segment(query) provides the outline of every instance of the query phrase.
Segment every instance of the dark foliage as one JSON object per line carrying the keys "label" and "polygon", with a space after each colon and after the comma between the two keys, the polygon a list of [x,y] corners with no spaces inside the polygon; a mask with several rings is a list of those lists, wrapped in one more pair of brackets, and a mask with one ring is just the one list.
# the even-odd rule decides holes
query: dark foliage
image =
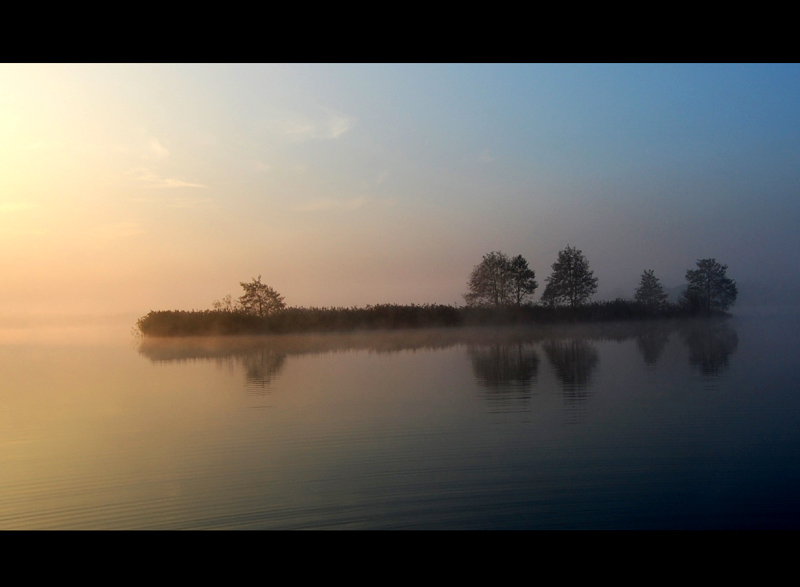
{"label": "dark foliage", "polygon": [[726,276],[727,265],[719,264],[714,258],[697,260],[697,270],[687,270],[686,277],[688,284],[683,296],[682,303],[686,308],[698,313],[709,314],[720,311],[724,312],[735,303],[738,293],[735,281]]}
{"label": "dark foliage", "polygon": [[668,302],[668,295],[664,290],[659,280],[654,274],[653,270],[645,270],[642,275],[640,285],[636,290],[635,299],[638,302],[653,308],[661,308]]}
{"label": "dark foliage", "polygon": [[362,308],[305,308],[291,307],[262,317],[240,311],[152,311],[137,322],[139,329],[145,336],[179,336],[276,333],[354,330],[359,329],[386,329],[453,326],[460,324],[459,309],[453,306],[439,305],[406,305],[383,304]]}
{"label": "dark foliage", "polygon": [[557,261],[552,265],[552,274],[545,279],[546,285],[541,302],[552,307],[567,305],[574,309],[586,303],[597,290],[598,286],[598,279],[594,277],[593,271],[589,269],[589,264],[582,251],[568,245],[565,249],[559,252]]}
{"label": "dark foliage", "polygon": [[535,272],[529,268],[528,263],[520,254],[511,259],[502,252],[496,251],[485,255],[480,263],[473,268],[468,283],[468,293],[464,295],[467,305],[474,307],[522,305],[528,298],[532,297],[538,285],[535,279]]}
{"label": "dark foliage", "polygon": [[239,308],[246,313],[261,317],[266,317],[282,310],[286,307],[283,296],[281,295],[268,285],[261,283],[261,275],[249,282],[239,282],[245,293],[239,299]]}
{"label": "dark foliage", "polygon": [[202,311],[152,311],[138,320],[137,325],[143,336],[154,337],[347,331],[357,330],[433,328],[438,327],[524,325],[570,322],[601,322],[623,320],[642,320],[652,318],[674,318],[692,315],[693,311],[683,306],[668,304],[656,308],[629,300],[619,299],[612,301],[592,302],[575,307],[565,306],[552,307],[530,304],[518,306],[484,307],[460,307],[437,304],[413,305],[382,304],[347,308],[317,308],[289,307],[265,317],[261,317],[239,311],[206,310]]}

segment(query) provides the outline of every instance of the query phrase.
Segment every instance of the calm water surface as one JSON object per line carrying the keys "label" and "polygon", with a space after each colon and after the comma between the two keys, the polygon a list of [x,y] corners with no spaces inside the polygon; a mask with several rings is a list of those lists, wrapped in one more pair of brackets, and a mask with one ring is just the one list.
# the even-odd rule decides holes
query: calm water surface
{"label": "calm water surface", "polygon": [[742,315],[729,320],[537,329],[475,329],[164,341],[98,340],[63,335],[41,339],[7,336],[0,343],[0,529],[533,529],[800,528],[800,321],[796,315]]}

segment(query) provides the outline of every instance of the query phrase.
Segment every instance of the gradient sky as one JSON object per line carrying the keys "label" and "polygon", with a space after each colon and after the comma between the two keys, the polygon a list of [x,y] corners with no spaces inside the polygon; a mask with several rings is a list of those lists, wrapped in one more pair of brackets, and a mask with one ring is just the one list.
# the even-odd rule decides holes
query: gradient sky
{"label": "gradient sky", "polygon": [[570,244],[583,251],[599,279],[598,299],[632,295],[644,269],[652,269],[666,287],[679,285],[698,258],[715,257],[742,287],[751,282],[796,285],[800,248],[800,68],[797,64],[657,65],[483,64],[479,65],[5,64],[0,73],[0,316],[132,312],[141,315],[156,309],[204,309],[226,294],[241,295],[240,283],[259,275],[292,305],[347,306],[380,303],[462,303],[469,273],[485,253],[495,250],[526,256],[539,281],[537,300],[559,250]]}

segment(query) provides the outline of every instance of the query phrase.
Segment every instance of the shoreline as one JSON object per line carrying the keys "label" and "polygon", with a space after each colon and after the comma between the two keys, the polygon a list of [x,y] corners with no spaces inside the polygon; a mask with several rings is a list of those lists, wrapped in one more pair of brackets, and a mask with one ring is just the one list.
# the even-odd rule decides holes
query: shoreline
{"label": "shoreline", "polygon": [[359,308],[287,308],[266,316],[258,316],[244,312],[215,310],[167,311],[152,311],[138,320],[135,327],[144,338],[162,338],[199,336],[296,334],[337,332],[341,333],[383,330],[414,330],[440,328],[511,326],[545,326],[618,322],[635,322],[706,317],[726,318],[732,316],[726,312],[699,312],[674,304],[667,304],[659,308],[651,308],[629,300],[616,300],[608,302],[594,302],[575,307],[551,307],[532,305],[500,307],[461,307],[431,304],[423,305],[406,305],[384,304]]}

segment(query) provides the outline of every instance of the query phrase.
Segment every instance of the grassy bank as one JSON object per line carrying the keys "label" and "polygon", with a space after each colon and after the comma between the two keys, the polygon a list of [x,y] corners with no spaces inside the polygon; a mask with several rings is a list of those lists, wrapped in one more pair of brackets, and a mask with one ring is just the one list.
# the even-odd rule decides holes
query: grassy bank
{"label": "grassy bank", "polygon": [[619,300],[589,303],[575,308],[534,305],[499,307],[460,307],[434,304],[416,305],[383,304],[361,308],[317,308],[289,307],[264,317],[238,311],[204,310],[182,311],[152,311],[137,321],[137,327],[144,337],[158,337],[323,332],[381,329],[402,329],[470,326],[488,326],[542,324],[564,322],[590,322],[688,317],[698,313],[670,303],[656,310],[630,300]]}

